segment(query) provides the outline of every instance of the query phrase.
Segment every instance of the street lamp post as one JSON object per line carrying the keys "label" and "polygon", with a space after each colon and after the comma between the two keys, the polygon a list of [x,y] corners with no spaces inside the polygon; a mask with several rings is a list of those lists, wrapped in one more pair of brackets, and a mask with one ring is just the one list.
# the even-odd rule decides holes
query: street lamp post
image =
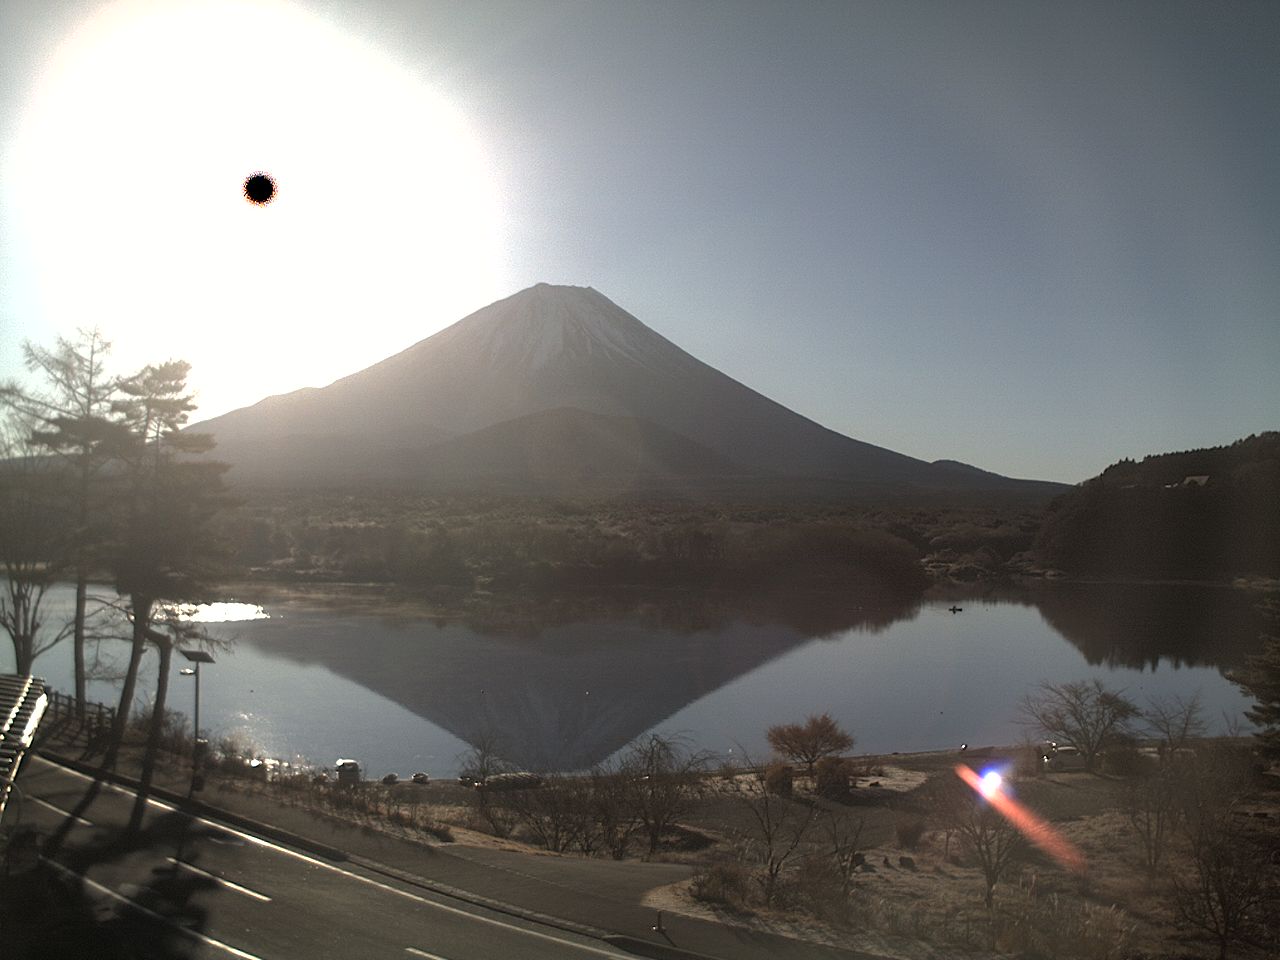
{"label": "street lamp post", "polygon": [[188,798],[192,796],[196,788],[198,771],[203,755],[199,724],[200,702],[200,668],[202,663],[215,663],[214,658],[208,653],[202,650],[179,649],[179,653],[189,662],[194,664],[194,668],[183,668],[179,673],[195,677],[193,731],[194,735],[193,742],[192,775]]}

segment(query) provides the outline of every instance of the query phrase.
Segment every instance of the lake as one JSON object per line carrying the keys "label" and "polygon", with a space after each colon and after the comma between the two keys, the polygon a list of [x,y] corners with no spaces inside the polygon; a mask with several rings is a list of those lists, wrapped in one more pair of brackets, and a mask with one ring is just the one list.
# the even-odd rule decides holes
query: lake
{"label": "lake", "polygon": [[[202,726],[214,742],[229,735],[250,739],[266,755],[330,766],[337,757],[356,757],[370,775],[424,771],[434,776],[454,775],[471,741],[493,735],[513,761],[533,769],[582,769],[651,731],[684,736],[692,746],[726,755],[764,757],[766,727],[826,710],[857,738],[858,752],[909,751],[1018,742],[1017,702],[1038,683],[1100,678],[1142,704],[1148,697],[1200,694],[1213,728],[1238,720],[1249,703],[1222,674],[1258,648],[1264,624],[1254,606],[1258,597],[1227,587],[1045,583],[886,603],[871,598],[827,595],[733,598],[673,594],[641,601],[632,596],[586,607],[569,605],[483,606],[449,618],[416,601],[389,598],[378,589],[241,587],[229,598],[249,604],[204,611],[210,635],[233,642],[202,670]],[[91,698],[113,704],[128,647],[117,641],[101,642]],[[69,641],[40,657],[36,671],[58,690],[73,690]],[[194,691],[176,656],[169,705],[190,715]],[[51,621],[70,608],[71,588],[58,586],[47,601]],[[155,655],[148,655],[140,682],[143,700],[154,686]],[[13,667],[8,643],[0,652],[0,673]]]}

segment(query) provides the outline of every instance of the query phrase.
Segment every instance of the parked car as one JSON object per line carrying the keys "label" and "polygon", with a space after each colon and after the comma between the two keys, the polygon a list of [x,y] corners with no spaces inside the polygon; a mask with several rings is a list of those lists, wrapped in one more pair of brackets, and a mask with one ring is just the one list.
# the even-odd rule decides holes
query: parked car
{"label": "parked car", "polygon": [[544,779],[540,775],[530,772],[511,772],[494,775],[475,785],[478,789],[491,790],[516,790],[540,787]]}
{"label": "parked car", "polygon": [[1061,746],[1053,745],[1045,758],[1046,765],[1049,770],[1058,772],[1085,770],[1085,756],[1074,746]]}

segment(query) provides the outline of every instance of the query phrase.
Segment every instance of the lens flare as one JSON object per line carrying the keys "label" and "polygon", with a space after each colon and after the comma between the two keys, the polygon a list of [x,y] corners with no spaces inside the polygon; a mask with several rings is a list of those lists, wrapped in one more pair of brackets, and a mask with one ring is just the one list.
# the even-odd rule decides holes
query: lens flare
{"label": "lens flare", "polygon": [[993,808],[1003,816],[1029,840],[1067,869],[1076,872],[1084,872],[1085,859],[1082,853],[1045,822],[1020,805],[1002,789],[1003,780],[998,772],[990,771],[981,777],[969,767],[962,764],[955,767],[955,772],[964,782],[987,800]]}

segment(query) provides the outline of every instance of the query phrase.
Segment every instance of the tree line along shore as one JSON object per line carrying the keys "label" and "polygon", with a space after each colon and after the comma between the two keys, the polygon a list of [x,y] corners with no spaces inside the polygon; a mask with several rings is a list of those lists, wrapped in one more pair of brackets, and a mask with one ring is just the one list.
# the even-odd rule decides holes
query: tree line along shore
{"label": "tree line along shore", "polygon": [[1248,437],[1223,447],[1123,461],[1044,504],[997,497],[980,504],[897,500],[872,505],[855,498],[748,502],[621,497],[605,500],[340,491],[303,493],[265,489],[245,491],[242,510],[226,518],[222,530],[241,564],[258,576],[285,579],[355,579],[425,587],[562,589],[632,584],[749,587],[781,578],[831,584],[852,582],[908,592],[930,579],[969,582],[1021,575],[1226,582],[1242,578],[1265,584],[1280,577],[1280,432]]}

